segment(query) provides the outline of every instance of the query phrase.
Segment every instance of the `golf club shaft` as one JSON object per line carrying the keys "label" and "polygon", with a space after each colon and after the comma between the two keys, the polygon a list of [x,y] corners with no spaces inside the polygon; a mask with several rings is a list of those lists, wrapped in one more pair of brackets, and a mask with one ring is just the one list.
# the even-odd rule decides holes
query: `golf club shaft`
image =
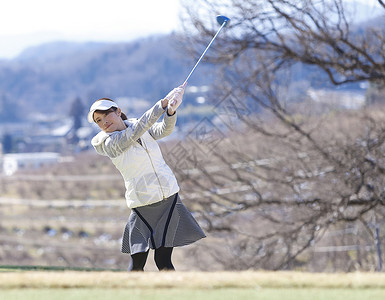
{"label": "golf club shaft", "polygon": [[221,26],[206,48],[201,56],[189,74],[185,80],[183,84],[183,85],[187,85],[188,80],[195,70],[197,66],[200,62],[206,53],[207,51],[210,47],[212,43],[213,43],[217,36],[220,32],[225,25],[226,27],[227,21],[225,21]]}

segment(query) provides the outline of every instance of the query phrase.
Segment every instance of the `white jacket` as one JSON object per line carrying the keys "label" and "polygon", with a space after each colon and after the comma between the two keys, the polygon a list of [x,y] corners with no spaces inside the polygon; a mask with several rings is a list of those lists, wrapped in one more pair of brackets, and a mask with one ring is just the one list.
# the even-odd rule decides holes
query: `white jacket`
{"label": "white jacket", "polygon": [[[137,119],[131,119],[124,122],[127,126],[126,130],[109,133],[101,131],[92,139],[91,143],[97,152],[102,155],[108,156],[122,175],[124,179],[126,190],[125,196],[128,207],[133,208],[158,202],[178,192],[179,188],[177,181],[173,173],[169,167],[165,162],[158,144],[156,140],[169,135],[173,131],[176,121],[176,113],[172,116],[165,115],[161,122],[156,122],[165,111],[162,107],[159,100],[153,107],[143,114],[141,118]],[[142,145],[137,141],[140,138]]]}

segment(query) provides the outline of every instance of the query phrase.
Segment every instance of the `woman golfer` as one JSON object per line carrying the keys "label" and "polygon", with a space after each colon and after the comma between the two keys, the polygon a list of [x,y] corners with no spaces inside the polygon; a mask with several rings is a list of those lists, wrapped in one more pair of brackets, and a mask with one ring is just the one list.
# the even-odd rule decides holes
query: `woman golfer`
{"label": "woman golfer", "polygon": [[[174,89],[163,99],[158,102],[138,119],[128,119],[115,102],[107,98],[103,98],[94,102],[90,109],[88,116],[88,122],[95,122],[102,130],[93,138],[91,142],[97,153],[109,157],[123,177],[126,189],[125,198],[131,213],[124,231],[121,252],[130,254],[132,259],[129,270],[136,271],[143,271],[150,249],[155,249],[154,259],[159,270],[174,270],[171,258],[173,247],[188,245],[206,236],[191,214],[183,204],[178,196],[179,188],[176,178],[171,170],[164,160],[160,149],[156,140],[166,137],[173,131],[176,121],[176,110],[182,102],[184,90],[184,85]],[[157,120],[164,114],[162,121]]]}

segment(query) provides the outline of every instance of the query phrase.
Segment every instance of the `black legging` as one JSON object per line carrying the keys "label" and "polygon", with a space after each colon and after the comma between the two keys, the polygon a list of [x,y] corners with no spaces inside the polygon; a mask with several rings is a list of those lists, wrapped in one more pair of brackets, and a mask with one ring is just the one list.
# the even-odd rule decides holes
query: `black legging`
{"label": "black legging", "polygon": [[[171,257],[173,249],[172,247],[161,247],[157,249],[155,249],[154,258],[157,267],[160,271],[163,270],[175,270],[171,260]],[[129,269],[129,271],[144,271],[144,267],[146,263],[149,251],[145,252],[143,252],[131,255],[131,261]]]}

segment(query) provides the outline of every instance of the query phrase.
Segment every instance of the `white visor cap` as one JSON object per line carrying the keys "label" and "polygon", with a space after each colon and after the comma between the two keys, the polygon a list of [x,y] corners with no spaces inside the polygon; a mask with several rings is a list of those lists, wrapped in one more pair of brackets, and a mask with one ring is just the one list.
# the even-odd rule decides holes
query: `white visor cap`
{"label": "white visor cap", "polygon": [[98,110],[103,111],[110,109],[111,107],[115,107],[118,108],[118,106],[115,102],[108,100],[99,100],[101,101],[96,101],[90,108],[90,110],[88,114],[88,119],[89,123],[93,123],[94,121],[93,116],[94,112]]}

